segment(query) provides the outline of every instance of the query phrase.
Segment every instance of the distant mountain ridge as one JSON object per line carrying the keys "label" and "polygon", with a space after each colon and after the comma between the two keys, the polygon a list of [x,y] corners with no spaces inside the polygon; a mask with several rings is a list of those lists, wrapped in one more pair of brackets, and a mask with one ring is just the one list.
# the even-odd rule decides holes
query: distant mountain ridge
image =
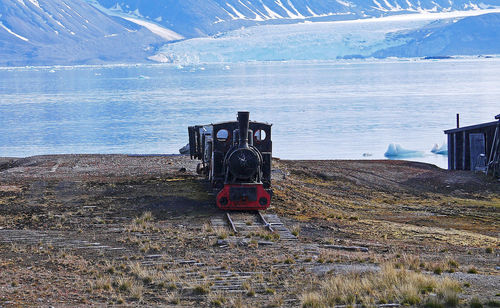
{"label": "distant mountain ridge", "polygon": [[[132,63],[143,62],[153,59],[159,49],[168,42],[189,38],[213,36],[244,27],[322,21],[362,19],[392,15],[422,12],[447,12],[457,10],[470,10],[500,8],[500,0],[484,0],[479,3],[468,0],[223,0],[32,0],[0,0],[0,66],[100,64],[105,63]],[[379,57],[420,55],[431,50],[439,53],[461,49],[460,44],[469,46],[468,54],[472,54],[479,47],[465,38],[474,39],[485,47],[480,51],[486,51],[489,43],[491,53],[500,53],[500,47],[496,42],[500,21],[493,18],[482,20],[478,17],[464,20],[455,24],[438,23],[414,32],[394,33],[394,37],[406,44],[378,51],[374,55]],[[442,46],[442,51],[435,50],[434,46]],[[481,26],[473,21],[486,23]]]}
{"label": "distant mountain ridge", "polygon": [[14,66],[19,65],[81,64],[88,64],[118,62],[142,62],[154,52],[154,46],[162,44],[166,41],[143,27],[128,21],[108,16],[82,0],[1,0],[0,5],[0,65]]}
{"label": "distant mountain ridge", "polygon": [[500,7],[500,0],[484,0],[480,2],[467,0],[205,0],[201,1],[196,0],[88,0],[88,1],[114,11],[129,14],[154,21],[187,37],[195,37],[211,35],[248,26],[267,24],[294,23],[307,20],[312,21],[320,21],[354,19],[377,17],[399,14],[423,12],[445,12],[457,10],[483,9]]}

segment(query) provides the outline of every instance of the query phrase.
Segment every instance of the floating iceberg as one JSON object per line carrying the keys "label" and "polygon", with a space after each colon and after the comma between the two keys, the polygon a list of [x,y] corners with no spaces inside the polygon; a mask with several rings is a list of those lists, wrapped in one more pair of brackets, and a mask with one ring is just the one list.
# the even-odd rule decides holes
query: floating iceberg
{"label": "floating iceberg", "polygon": [[423,156],[423,152],[414,150],[405,149],[401,147],[402,146],[398,144],[390,143],[387,150],[384,154],[385,157],[390,158],[403,158],[416,157]]}
{"label": "floating iceberg", "polygon": [[448,148],[446,143],[444,143],[440,146],[437,144],[435,144],[431,150],[432,153],[442,155],[447,155],[448,153]]}

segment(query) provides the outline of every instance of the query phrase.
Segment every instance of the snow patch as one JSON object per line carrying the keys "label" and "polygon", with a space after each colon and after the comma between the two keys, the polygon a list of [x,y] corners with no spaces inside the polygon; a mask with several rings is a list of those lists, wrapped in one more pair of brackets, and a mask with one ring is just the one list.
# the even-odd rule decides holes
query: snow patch
{"label": "snow patch", "polygon": [[311,15],[311,16],[315,17],[319,16],[313,11],[312,10],[308,5],[306,8]]}
{"label": "snow patch", "polygon": [[263,6],[267,13],[269,18],[272,19],[282,19],[283,17],[277,13],[273,11],[268,7],[264,4],[263,5]]}
{"label": "snow patch", "polygon": [[386,11],[388,10],[384,8],[378,1],[374,0],[372,0],[373,2],[376,6],[377,7],[372,7],[381,11],[387,12]]}
{"label": "snow patch", "polygon": [[239,1],[239,3],[245,7],[256,16],[254,19],[256,21],[263,21],[265,17],[264,13],[263,15],[259,10],[256,10],[257,12],[251,9],[245,4],[240,0]]}
{"label": "snow patch", "polygon": [[282,8],[283,8],[288,16],[293,19],[297,19],[300,18],[300,17],[289,10],[285,7],[281,1],[282,0],[275,0],[276,5],[277,4]]}
{"label": "snow patch", "polygon": [[[246,16],[239,12],[238,10],[228,3],[225,4],[232,9],[232,10],[236,15],[237,16],[241,19],[246,19]],[[233,18],[233,19],[237,19],[237,18]]]}
{"label": "snow patch", "polygon": [[298,17],[299,18],[303,19],[307,17],[304,16],[298,11],[290,0],[287,1],[290,6],[296,13]]}
{"label": "snow patch", "polygon": [[390,4],[387,0],[383,0],[385,4],[390,11],[395,11],[396,9],[395,7]]}
{"label": "snow patch", "polygon": [[0,21],[0,27],[4,29],[9,33],[20,39],[24,41],[30,41],[25,37],[24,37],[14,32],[10,29],[7,27]]}
{"label": "snow patch", "polygon": [[336,2],[344,6],[349,7],[353,6],[353,4],[349,2],[340,0],[336,0]]}
{"label": "snow patch", "polygon": [[123,18],[127,20],[142,26],[146,28],[152,32],[153,33],[169,41],[175,40],[179,40],[184,38],[183,36],[169,29],[160,26],[151,22],[148,22],[140,19],[129,17],[120,16]]}
{"label": "snow patch", "polygon": [[[92,5],[99,10],[111,16],[116,16],[132,22],[146,28],[153,33],[159,36],[168,41],[179,40],[183,39],[183,36],[167,28],[161,26],[152,22],[137,18],[136,16],[131,16],[123,13],[121,6],[118,4],[109,9],[105,8],[97,3],[95,2],[91,2]],[[130,32],[136,32],[138,31],[126,29]],[[138,10],[136,10],[136,14],[140,14]]]}
{"label": "snow patch", "polygon": [[39,2],[36,0],[27,0],[30,2],[34,5],[38,7],[39,8],[41,8]]}
{"label": "snow patch", "polygon": [[226,12],[229,16],[231,19],[236,20],[237,18],[236,16],[232,14],[224,8],[221,9]]}
{"label": "snow patch", "polygon": [[135,16],[139,17],[143,17],[140,12],[138,8],[137,9],[131,12],[130,13]]}

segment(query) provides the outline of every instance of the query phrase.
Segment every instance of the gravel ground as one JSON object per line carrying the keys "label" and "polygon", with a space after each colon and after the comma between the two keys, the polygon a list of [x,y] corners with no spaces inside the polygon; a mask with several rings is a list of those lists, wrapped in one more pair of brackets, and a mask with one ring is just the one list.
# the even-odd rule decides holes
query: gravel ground
{"label": "gravel ground", "polygon": [[[461,285],[460,304],[465,305],[474,296],[483,301],[499,301],[500,187],[498,180],[467,172],[450,172],[428,164],[400,161],[287,161],[275,159],[273,163],[273,187],[275,194],[271,207],[265,214],[282,221],[284,231],[297,235],[297,239],[276,236],[261,228],[241,234],[232,234],[229,229],[215,223],[224,223],[222,212],[215,208],[213,193],[206,182],[195,173],[196,162],[183,155],[146,156],[124,155],[53,155],[22,158],[0,158],[0,306],[132,305],[137,306],[164,305],[199,306],[299,306],[304,302],[302,294],[309,290],[319,290],[324,281],[338,275],[377,273],[386,261],[438,279],[449,276]],[[368,250],[349,249],[354,246]]]}

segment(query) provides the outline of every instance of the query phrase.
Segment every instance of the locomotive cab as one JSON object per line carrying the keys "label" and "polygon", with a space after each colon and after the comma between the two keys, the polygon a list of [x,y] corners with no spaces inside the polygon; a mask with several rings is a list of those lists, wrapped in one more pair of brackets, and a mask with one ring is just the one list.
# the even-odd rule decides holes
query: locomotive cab
{"label": "locomotive cab", "polygon": [[216,201],[218,207],[227,210],[259,210],[269,208],[272,193],[271,186],[271,161],[272,155],[271,124],[249,121],[249,112],[238,112],[238,121],[226,122],[202,126],[193,126],[188,128],[190,144],[191,158],[196,158],[202,160],[197,169],[200,174],[205,174],[214,189],[218,190]]}

